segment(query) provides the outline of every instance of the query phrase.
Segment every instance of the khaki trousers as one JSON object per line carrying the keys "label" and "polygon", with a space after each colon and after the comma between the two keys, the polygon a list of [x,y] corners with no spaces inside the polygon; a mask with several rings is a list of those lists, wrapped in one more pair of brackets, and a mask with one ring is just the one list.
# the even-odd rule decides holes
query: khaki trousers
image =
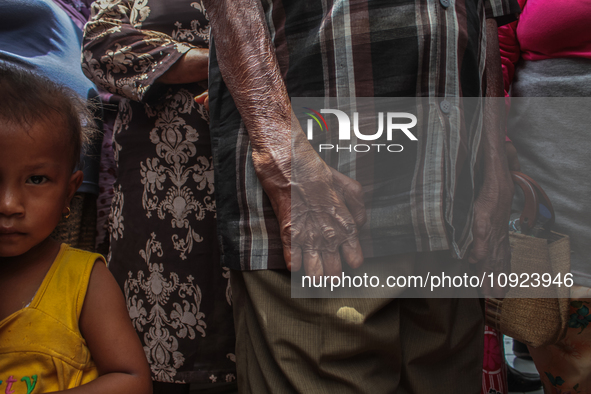
{"label": "khaki trousers", "polygon": [[343,394],[352,393],[479,394],[481,386],[483,347],[483,317],[482,304],[478,298],[460,299],[415,299],[411,298],[387,299],[292,299],[290,289],[290,272],[281,270],[263,270],[259,271],[232,271],[231,276],[237,344],[236,350],[239,394],[286,393]]}

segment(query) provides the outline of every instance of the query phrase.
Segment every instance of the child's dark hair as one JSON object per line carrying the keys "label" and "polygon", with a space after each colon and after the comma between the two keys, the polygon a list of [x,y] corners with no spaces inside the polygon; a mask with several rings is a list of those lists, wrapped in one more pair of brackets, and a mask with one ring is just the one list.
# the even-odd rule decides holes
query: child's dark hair
{"label": "child's dark hair", "polygon": [[40,121],[53,122],[59,119],[70,135],[63,136],[72,148],[72,162],[74,166],[79,164],[81,151],[85,148],[96,131],[94,121],[89,110],[87,101],[82,99],[73,91],[31,71],[0,61],[0,123],[27,129]]}

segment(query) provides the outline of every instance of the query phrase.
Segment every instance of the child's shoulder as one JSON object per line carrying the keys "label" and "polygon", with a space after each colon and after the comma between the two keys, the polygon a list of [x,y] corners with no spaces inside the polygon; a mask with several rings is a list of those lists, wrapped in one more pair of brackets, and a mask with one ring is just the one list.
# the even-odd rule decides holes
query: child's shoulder
{"label": "child's shoulder", "polygon": [[60,251],[54,262],[58,269],[63,270],[74,270],[89,276],[95,263],[97,262],[101,262],[106,265],[105,258],[100,254],[87,251],[80,249],[74,248],[66,244],[61,244]]}
{"label": "child's shoulder", "polygon": [[[89,284],[92,272],[96,262],[100,262],[105,263],[105,259],[99,254],[86,251],[70,247],[66,244],[62,244],[47,277],[39,291],[43,294],[42,299],[45,308],[54,309],[64,307],[71,304],[76,316],[79,316]],[[56,313],[60,311],[55,310]]]}
{"label": "child's shoulder", "polygon": [[71,280],[75,282],[76,287],[80,287],[85,288],[88,284],[94,266],[96,262],[101,262],[106,265],[104,257],[99,254],[71,247],[66,244],[62,244],[54,263],[56,269],[54,274],[55,278],[58,282],[62,282],[66,280]]}
{"label": "child's shoulder", "polygon": [[64,243],[60,247],[60,254],[63,254],[62,258],[70,259],[74,259],[79,261],[92,262],[99,260],[100,261],[105,262],[105,258],[100,254],[72,247]]}

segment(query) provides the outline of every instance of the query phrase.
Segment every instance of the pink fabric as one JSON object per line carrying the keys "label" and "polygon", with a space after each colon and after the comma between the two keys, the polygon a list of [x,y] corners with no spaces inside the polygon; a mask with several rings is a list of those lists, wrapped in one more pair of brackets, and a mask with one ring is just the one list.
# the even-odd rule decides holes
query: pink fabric
{"label": "pink fabric", "polygon": [[591,58],[591,0],[518,0],[522,10],[519,20],[510,24],[499,27],[499,42],[501,53],[504,78],[505,92],[509,90],[514,74],[514,66],[521,57],[526,60],[540,60],[552,58],[573,57]]}

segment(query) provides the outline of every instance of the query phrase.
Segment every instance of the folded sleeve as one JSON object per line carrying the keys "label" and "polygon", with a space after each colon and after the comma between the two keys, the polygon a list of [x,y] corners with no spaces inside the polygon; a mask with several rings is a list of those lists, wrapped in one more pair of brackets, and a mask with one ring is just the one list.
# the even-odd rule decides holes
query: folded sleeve
{"label": "folded sleeve", "polygon": [[85,75],[95,83],[110,92],[137,101],[147,101],[155,87],[155,81],[194,46],[189,44],[173,40],[169,35],[141,28],[141,23],[144,19],[141,1],[111,0],[98,0],[93,3],[91,20],[85,25],[82,67]]}
{"label": "folded sleeve", "polygon": [[521,11],[521,9],[517,0],[485,0],[485,8],[486,18],[495,18],[498,26],[502,26],[517,20],[518,16]]}

